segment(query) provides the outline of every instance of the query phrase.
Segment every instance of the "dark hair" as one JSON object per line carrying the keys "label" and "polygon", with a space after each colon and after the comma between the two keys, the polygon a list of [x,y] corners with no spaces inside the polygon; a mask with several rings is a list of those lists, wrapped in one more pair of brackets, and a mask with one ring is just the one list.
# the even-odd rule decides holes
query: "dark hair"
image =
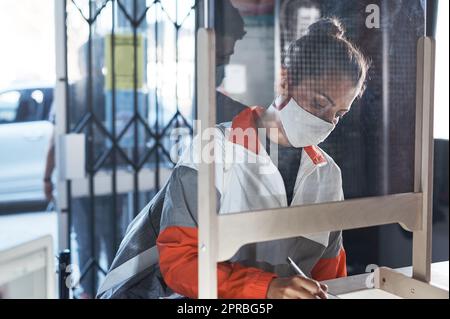
{"label": "dark hair", "polygon": [[236,40],[242,39],[246,33],[244,29],[244,22],[242,17],[238,10],[233,6],[230,0],[221,0],[219,1],[215,1],[214,9],[215,15],[215,29],[217,36],[222,37],[229,36]]}
{"label": "dark hair", "polygon": [[298,85],[304,79],[318,78],[329,75],[343,75],[349,78],[356,86],[362,82],[360,96],[364,93],[365,83],[370,63],[356,46],[345,37],[345,30],[340,21],[335,18],[323,18],[309,26],[307,33],[303,36],[290,44],[284,58],[284,67],[287,69],[289,85],[294,86]]}

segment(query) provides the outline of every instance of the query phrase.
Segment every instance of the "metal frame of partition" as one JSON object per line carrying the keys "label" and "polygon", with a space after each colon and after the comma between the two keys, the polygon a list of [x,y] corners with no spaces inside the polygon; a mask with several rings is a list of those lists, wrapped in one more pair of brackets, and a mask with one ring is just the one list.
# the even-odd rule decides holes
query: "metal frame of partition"
{"label": "metal frame of partition", "polygon": [[[423,296],[448,297],[448,292],[426,285],[426,294],[418,281],[428,283],[430,279],[431,251],[433,147],[433,109],[435,54],[435,43],[431,37],[422,37],[417,44],[417,84],[415,154],[415,188],[413,193],[400,194],[371,198],[348,200],[343,202],[329,203],[242,213],[219,215],[216,212],[215,196],[209,196],[215,193],[215,163],[201,162],[199,167],[198,214],[199,236],[198,246],[199,252],[199,298],[217,298],[217,263],[229,259],[245,244],[292,237],[327,231],[350,229],[397,223],[407,230],[413,232],[413,279],[392,275],[393,271],[381,267],[376,273],[375,287],[389,287],[398,294],[405,297]],[[198,55],[204,63],[197,65],[198,85],[198,104],[199,118],[205,127],[215,127],[215,89],[213,84],[215,76],[215,36],[210,24],[206,24],[197,32]],[[211,8],[214,4],[213,0],[208,2],[205,9],[206,21],[210,21]],[[201,146],[214,145],[213,136],[201,140]],[[416,289],[422,290],[422,293],[413,295]]]}

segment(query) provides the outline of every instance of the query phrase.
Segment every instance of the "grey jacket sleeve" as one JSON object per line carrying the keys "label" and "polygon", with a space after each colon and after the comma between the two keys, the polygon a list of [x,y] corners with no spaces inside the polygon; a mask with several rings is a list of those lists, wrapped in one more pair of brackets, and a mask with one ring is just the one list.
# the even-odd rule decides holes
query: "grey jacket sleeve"
{"label": "grey jacket sleeve", "polygon": [[326,248],[321,257],[326,259],[333,258],[337,257],[340,253],[341,248],[343,248],[343,242],[342,231],[336,231],[330,233],[329,242],[328,246]]}
{"label": "grey jacket sleeve", "polygon": [[[184,166],[177,166],[173,171],[169,181],[161,216],[160,227],[160,233],[169,226],[192,227],[198,227],[197,220],[197,215],[198,205],[197,201],[198,189],[198,172],[191,168]],[[216,188],[217,205],[219,205],[220,201],[220,194]],[[219,206],[217,206],[217,210],[218,212]]]}

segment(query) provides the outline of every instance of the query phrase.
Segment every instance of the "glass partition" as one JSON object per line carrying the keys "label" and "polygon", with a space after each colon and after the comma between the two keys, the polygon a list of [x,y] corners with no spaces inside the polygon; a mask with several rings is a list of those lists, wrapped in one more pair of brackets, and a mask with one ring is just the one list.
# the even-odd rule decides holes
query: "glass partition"
{"label": "glass partition", "polygon": [[[410,192],[414,192],[414,158],[416,94],[416,60],[417,40],[424,35],[425,14],[423,1],[318,1],[311,0],[281,1],[245,1],[233,0],[230,7],[221,3],[216,3],[224,13],[223,17],[216,18],[216,47],[217,121],[227,132],[224,138],[225,165],[216,165],[217,178],[224,181],[218,188],[220,193],[220,213],[239,212],[328,202]],[[216,163],[221,160],[216,153]]]}
{"label": "glass partition", "polygon": [[[173,137],[174,131],[183,131],[183,137],[191,135],[195,101],[195,56],[196,0],[162,0],[158,1],[142,0],[67,0],[67,104],[66,113],[67,133],[83,133],[86,138],[86,177],[71,181],[68,197],[70,201],[70,245],[73,264],[79,266],[80,279],[73,291],[75,298],[93,298],[110,265],[129,224],[165,184],[177,159],[171,150],[176,141]],[[157,224],[148,238],[156,238],[159,228]]]}
{"label": "glass partition", "polygon": [[[232,0],[229,5],[216,2],[224,16],[215,19],[216,45],[216,79],[217,93],[216,104],[215,156],[207,150],[201,150],[202,161],[215,161],[217,211],[220,216],[290,207],[298,207],[414,192],[416,113],[416,83],[417,43],[425,34],[425,1],[326,1],[314,0],[246,1]],[[324,232],[310,235],[242,246],[230,260],[285,275],[293,275],[293,271],[286,262],[286,254],[296,254],[294,258],[306,273],[312,276],[321,254],[343,245],[342,232]],[[369,240],[358,247],[352,247],[353,251],[367,250],[374,242]],[[341,251],[337,249],[329,255],[338,259]],[[408,208],[407,214],[415,214],[417,210]],[[203,139],[210,135],[202,130]],[[232,220],[239,227],[238,218]],[[370,238],[374,233],[365,233]],[[361,204],[358,209],[365,210]]]}

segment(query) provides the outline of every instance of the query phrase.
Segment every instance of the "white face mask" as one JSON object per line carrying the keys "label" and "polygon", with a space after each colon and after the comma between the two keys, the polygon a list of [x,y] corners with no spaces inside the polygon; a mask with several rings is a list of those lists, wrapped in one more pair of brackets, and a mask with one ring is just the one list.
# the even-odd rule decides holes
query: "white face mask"
{"label": "white face mask", "polygon": [[325,140],[335,128],[335,124],[330,123],[319,118],[308,112],[298,105],[292,97],[289,102],[285,107],[278,111],[282,125],[287,136],[286,136],[289,142],[292,146],[297,148],[321,144]]}

